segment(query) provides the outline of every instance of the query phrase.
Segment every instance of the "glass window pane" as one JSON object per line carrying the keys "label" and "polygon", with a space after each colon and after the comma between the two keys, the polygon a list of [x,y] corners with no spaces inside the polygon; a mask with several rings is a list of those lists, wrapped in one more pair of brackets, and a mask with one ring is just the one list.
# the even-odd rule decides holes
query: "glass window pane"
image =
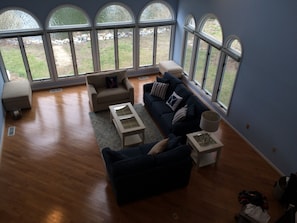
{"label": "glass window pane", "polygon": [[0,31],[9,30],[19,30],[17,31],[24,29],[38,29],[39,27],[38,23],[36,21],[32,16],[27,13],[20,10],[7,10],[0,14]]}
{"label": "glass window pane", "polygon": [[83,32],[73,32],[73,36],[75,52],[77,63],[78,74],[83,74],[94,71],[92,59],[91,43],[90,38],[90,32],[86,31],[81,31]]}
{"label": "glass window pane", "polygon": [[172,20],[173,18],[171,12],[167,6],[161,3],[153,3],[149,5],[143,10],[143,11],[140,18],[141,23],[142,22],[163,21],[161,20]]}
{"label": "glass window pane", "polygon": [[220,27],[220,25],[217,19],[213,18],[210,18],[206,20],[202,28],[201,33],[208,37],[209,38],[218,41],[221,45],[223,40],[221,25]]}
{"label": "glass window pane", "polygon": [[199,42],[199,46],[197,59],[196,66],[195,77],[195,81],[201,86],[202,86],[202,82],[203,80],[206,63],[208,49],[208,45],[205,41],[201,40]]}
{"label": "glass window pane", "polygon": [[132,22],[132,18],[130,14],[127,9],[122,6],[118,5],[112,5],[105,7],[99,14],[96,18],[96,22],[97,24],[112,23],[123,23]]}
{"label": "glass window pane", "polygon": [[236,53],[240,56],[241,56],[242,51],[240,42],[236,39],[235,40],[234,39],[230,45],[231,52],[232,51]]}
{"label": "glass window pane", "polygon": [[229,106],[232,94],[239,65],[239,63],[231,58],[232,57],[227,57],[226,60],[225,69],[224,71],[220,89],[218,96],[218,101],[226,108]]}
{"label": "glass window pane", "polygon": [[6,71],[7,69],[8,79],[11,81],[21,79],[27,79],[26,69],[25,68],[22,57],[19,45],[17,38],[11,38],[7,39],[0,39],[0,46],[1,54],[5,65]]}
{"label": "glass window pane", "polygon": [[188,74],[190,73],[191,62],[192,56],[193,47],[194,35],[191,33],[187,32],[186,37],[186,44],[185,48],[186,47],[184,62],[184,72]]}
{"label": "glass window pane", "polygon": [[99,52],[101,69],[102,71],[109,70],[114,70],[115,68],[115,60],[114,41],[114,30],[102,30],[98,31],[98,36]]}
{"label": "glass window pane", "polygon": [[125,68],[129,68],[133,67],[133,29],[120,29],[118,32],[118,42],[119,62],[119,67],[120,69]]}
{"label": "glass window pane", "polygon": [[156,61],[157,65],[160,61],[164,61],[169,59],[170,46],[171,38],[171,26],[161,26],[163,27],[158,27],[157,32],[158,33],[157,38],[157,48],[156,57]]}
{"label": "glass window pane", "polygon": [[72,7],[63,7],[58,9],[51,15],[49,22],[49,27],[55,27],[71,25],[77,25],[88,24],[88,20],[84,13],[80,10],[76,8]]}
{"label": "glass window pane", "polygon": [[73,76],[74,74],[71,52],[70,47],[70,43],[67,32],[63,32],[61,33],[52,33],[50,34],[54,55],[56,68],[57,70],[58,77]]}
{"label": "glass window pane", "polygon": [[140,66],[145,66],[152,65],[153,63],[153,52],[154,34],[154,28],[141,28],[140,31],[140,51],[139,60]]}
{"label": "glass window pane", "polygon": [[214,85],[217,72],[218,65],[219,63],[220,55],[220,51],[213,47],[212,46],[208,63],[208,67],[206,75],[206,82],[204,88],[208,93],[212,95]]}
{"label": "glass window pane", "polygon": [[30,37],[24,37],[23,40],[26,53],[29,64],[30,69],[32,78],[34,82],[34,80],[49,79],[50,77],[45,53],[43,43],[41,36],[34,36]]}

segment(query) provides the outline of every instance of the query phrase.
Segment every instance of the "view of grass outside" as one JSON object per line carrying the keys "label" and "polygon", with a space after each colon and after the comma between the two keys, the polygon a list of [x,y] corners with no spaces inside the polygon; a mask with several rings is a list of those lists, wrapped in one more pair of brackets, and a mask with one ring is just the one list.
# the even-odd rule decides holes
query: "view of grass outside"
{"label": "view of grass outside", "polygon": [[190,73],[191,61],[192,56],[193,48],[194,35],[193,34],[188,32],[187,35],[186,45],[186,49],[184,63],[184,72],[188,74]]}
{"label": "view of grass outside", "polygon": [[233,59],[229,57],[227,57],[224,74],[224,77],[221,79],[224,81],[222,81],[218,97],[218,101],[220,101],[223,105],[227,107],[230,103],[231,98],[233,89],[233,87],[235,83],[236,76],[239,64],[238,62]]}

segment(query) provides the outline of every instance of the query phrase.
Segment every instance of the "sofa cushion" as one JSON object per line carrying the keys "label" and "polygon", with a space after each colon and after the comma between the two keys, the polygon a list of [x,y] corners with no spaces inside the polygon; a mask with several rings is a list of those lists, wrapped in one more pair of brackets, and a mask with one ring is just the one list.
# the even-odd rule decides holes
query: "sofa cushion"
{"label": "sofa cushion", "polygon": [[151,105],[152,109],[154,112],[154,114],[157,114],[159,116],[166,113],[173,113],[172,109],[168,106],[166,105],[165,101],[159,100],[161,101],[153,101]]}
{"label": "sofa cushion", "polygon": [[172,122],[173,125],[177,122],[185,119],[187,114],[187,108],[188,110],[187,105],[186,103],[186,105],[178,110],[177,111],[174,115]]}
{"label": "sofa cushion", "polygon": [[158,97],[164,100],[165,98],[165,97],[169,84],[159,82],[155,81],[153,84],[150,94],[154,96]]}
{"label": "sofa cushion", "polygon": [[166,151],[169,150],[173,149],[182,144],[180,144],[181,140],[181,137],[179,136],[175,136],[174,134],[170,133],[168,136],[167,148]]}
{"label": "sofa cushion", "polygon": [[185,118],[189,119],[198,118],[200,119],[202,112],[209,110],[195,95],[191,95],[193,96],[190,96],[186,103],[188,104],[187,117]]}
{"label": "sofa cushion", "polygon": [[165,139],[164,139],[155,144],[148,153],[148,155],[155,155],[162,152],[167,148],[168,138],[167,138]]}
{"label": "sofa cushion", "polygon": [[176,110],[178,106],[181,102],[184,99],[175,92],[173,92],[171,96],[170,96],[166,102],[167,105],[174,111]]}
{"label": "sofa cushion", "polygon": [[102,88],[96,89],[97,91],[97,97],[98,103],[102,103],[116,101],[124,99],[129,98],[130,95],[128,90],[121,84],[120,85],[119,83],[118,88]]}

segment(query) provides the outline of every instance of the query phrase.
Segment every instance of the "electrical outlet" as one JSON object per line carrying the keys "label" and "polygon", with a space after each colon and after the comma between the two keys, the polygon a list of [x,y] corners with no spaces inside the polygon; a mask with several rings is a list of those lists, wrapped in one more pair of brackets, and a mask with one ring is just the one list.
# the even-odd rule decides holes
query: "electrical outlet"
{"label": "electrical outlet", "polygon": [[248,122],[246,125],[246,129],[249,129],[250,128],[250,124]]}

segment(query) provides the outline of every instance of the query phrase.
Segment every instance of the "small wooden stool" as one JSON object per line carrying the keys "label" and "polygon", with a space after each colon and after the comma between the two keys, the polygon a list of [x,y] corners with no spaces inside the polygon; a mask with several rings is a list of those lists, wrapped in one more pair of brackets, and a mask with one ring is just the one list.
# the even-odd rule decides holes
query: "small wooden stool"
{"label": "small wooden stool", "polygon": [[14,114],[21,115],[21,110],[24,109],[30,109],[32,104],[32,92],[30,84],[28,80],[17,80],[19,81],[15,81],[7,82],[5,83],[3,88],[2,99],[3,105],[6,111],[10,111],[14,116]]}
{"label": "small wooden stool", "polygon": [[159,64],[159,70],[161,74],[162,72],[163,76],[165,72],[167,72],[177,77],[177,78],[181,78],[183,73],[183,68],[175,63],[174,61],[170,60],[168,61],[161,61]]}

